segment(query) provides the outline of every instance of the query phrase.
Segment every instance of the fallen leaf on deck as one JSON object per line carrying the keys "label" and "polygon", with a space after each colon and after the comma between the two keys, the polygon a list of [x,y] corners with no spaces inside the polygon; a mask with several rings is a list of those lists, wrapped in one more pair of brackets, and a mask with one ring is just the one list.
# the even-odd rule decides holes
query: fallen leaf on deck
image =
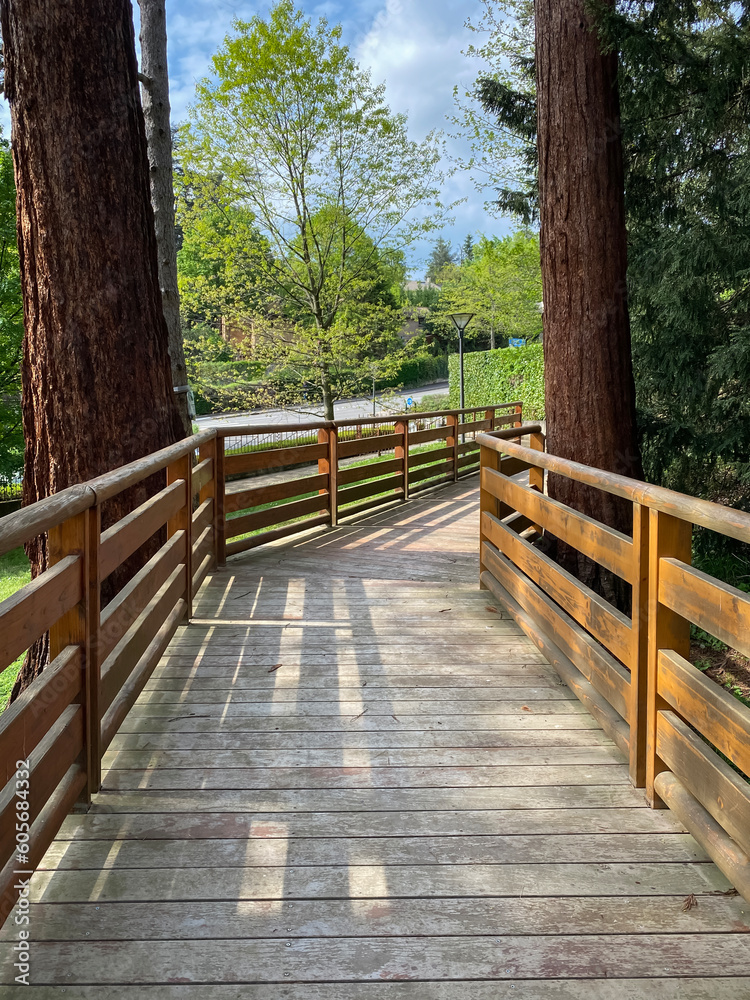
{"label": "fallen leaf on deck", "polygon": [[522,706],[522,711],[531,712],[531,709],[527,706]]}
{"label": "fallen leaf on deck", "polygon": [[498,613],[498,609],[496,607],[490,606],[485,606],[485,610],[489,612]]}
{"label": "fallen leaf on deck", "polygon": [[271,673],[279,669],[282,665],[283,664],[279,663],[269,668],[267,672]]}
{"label": "fallen leaf on deck", "polygon": [[438,613],[443,613],[452,610],[452,608],[446,608],[444,609],[440,609],[440,612]]}
{"label": "fallen leaf on deck", "polygon": [[682,907],[682,911],[688,911],[694,907],[698,906],[698,900],[695,894],[690,894],[684,899]]}

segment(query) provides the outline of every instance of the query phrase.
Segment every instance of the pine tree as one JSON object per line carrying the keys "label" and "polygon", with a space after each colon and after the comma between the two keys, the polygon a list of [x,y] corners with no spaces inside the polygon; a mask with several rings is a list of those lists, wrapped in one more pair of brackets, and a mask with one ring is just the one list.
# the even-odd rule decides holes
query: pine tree
{"label": "pine tree", "polygon": [[461,249],[461,264],[472,261],[474,256],[474,241],[472,235],[468,234],[465,239]]}
{"label": "pine tree", "polygon": [[449,244],[445,241],[443,237],[440,237],[435,241],[433,249],[428,260],[428,265],[426,276],[427,281],[437,282],[441,271],[448,265],[456,264],[456,258]]}

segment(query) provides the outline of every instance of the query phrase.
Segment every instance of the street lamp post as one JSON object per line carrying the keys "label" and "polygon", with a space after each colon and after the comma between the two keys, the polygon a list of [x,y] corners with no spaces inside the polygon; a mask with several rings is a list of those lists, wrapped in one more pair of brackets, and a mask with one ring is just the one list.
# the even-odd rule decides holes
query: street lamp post
{"label": "street lamp post", "polygon": [[459,346],[459,365],[460,387],[460,409],[463,410],[465,402],[464,384],[463,345],[463,335],[466,328],[474,314],[468,313],[458,313],[449,315],[458,332]]}

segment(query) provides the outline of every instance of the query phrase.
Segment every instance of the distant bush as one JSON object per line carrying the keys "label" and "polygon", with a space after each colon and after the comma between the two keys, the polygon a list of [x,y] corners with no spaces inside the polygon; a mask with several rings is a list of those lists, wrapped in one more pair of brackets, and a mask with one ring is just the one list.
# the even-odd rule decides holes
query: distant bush
{"label": "distant bush", "polygon": [[[534,344],[523,347],[515,348],[503,348],[492,351],[464,354],[465,407],[482,406],[522,400],[524,419],[543,419],[545,415],[543,349],[542,344]],[[459,377],[458,354],[449,357],[449,388],[450,408],[459,407]]]}
{"label": "distant bush", "polygon": [[413,388],[436,381],[448,378],[448,362],[446,356],[434,356],[426,353],[416,355],[403,361],[396,372],[392,377],[378,381],[377,388],[382,389],[393,387]]}

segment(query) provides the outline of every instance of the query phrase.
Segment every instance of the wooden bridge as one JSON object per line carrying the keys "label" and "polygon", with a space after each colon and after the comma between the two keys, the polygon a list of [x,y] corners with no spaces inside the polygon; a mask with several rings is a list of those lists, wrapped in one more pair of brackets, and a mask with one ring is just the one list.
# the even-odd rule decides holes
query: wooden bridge
{"label": "wooden bridge", "polygon": [[[77,997],[442,1000],[520,998],[527,1000],[740,1000],[750,996],[750,742],[750,711],[691,666],[685,642],[689,620],[748,651],[748,597],[689,567],[689,529],[697,523],[748,541],[750,516],[557,460],[543,452],[542,432],[512,405],[491,410],[294,428],[207,432],[147,460],[11,516],[0,523],[0,551],[46,530],[55,564],[0,609],[6,663],[49,630],[53,663],[0,719],[0,746],[7,764],[1,835],[5,924],[0,939],[3,996]],[[622,536],[545,497],[544,470],[592,482],[634,502],[634,535]],[[632,615],[625,616],[561,571],[533,544],[541,530],[563,537],[632,585]],[[163,468],[168,482],[156,497],[102,533],[100,518],[108,497]],[[160,551],[103,610],[101,579],[165,525]],[[30,986],[14,985],[26,946]]]}

